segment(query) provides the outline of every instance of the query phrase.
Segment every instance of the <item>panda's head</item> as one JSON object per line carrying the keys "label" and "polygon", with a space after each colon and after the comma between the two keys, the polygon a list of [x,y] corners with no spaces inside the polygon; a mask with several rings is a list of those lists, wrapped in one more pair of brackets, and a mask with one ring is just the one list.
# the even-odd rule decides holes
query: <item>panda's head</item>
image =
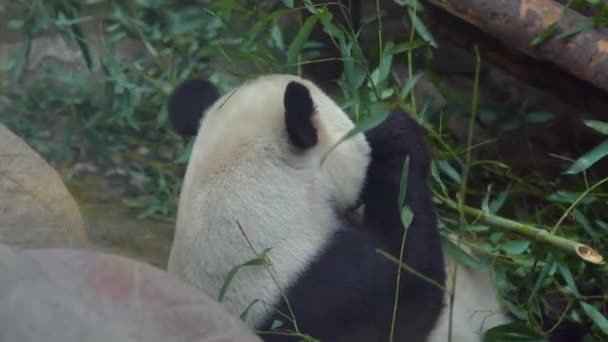
{"label": "panda's head", "polygon": [[[270,182],[299,181],[288,185],[314,188],[316,193],[331,194],[329,200],[342,211],[357,203],[370,159],[370,148],[363,134],[359,134],[343,142],[329,154],[321,166],[321,160],[335,143],[354,127],[353,123],[337,104],[312,82],[295,76],[285,75],[268,75],[251,80],[221,96],[215,86],[206,80],[197,79],[184,82],[176,88],[169,100],[169,117],[177,131],[184,135],[196,135],[185,182],[197,182],[199,186],[213,179],[227,179],[228,172],[233,182],[243,181],[242,185],[261,183],[271,186]],[[260,179],[238,179],[255,175]],[[195,188],[194,184],[184,184],[184,187]],[[309,201],[314,198],[293,198]],[[260,193],[268,189],[259,188]]]}

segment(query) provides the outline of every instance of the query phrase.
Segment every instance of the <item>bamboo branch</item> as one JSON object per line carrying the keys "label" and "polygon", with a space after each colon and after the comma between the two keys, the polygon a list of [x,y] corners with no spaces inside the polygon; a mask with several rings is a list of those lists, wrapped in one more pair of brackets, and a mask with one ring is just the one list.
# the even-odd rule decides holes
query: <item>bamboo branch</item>
{"label": "bamboo branch", "polygon": [[604,259],[602,255],[588,245],[552,234],[547,230],[537,228],[495,215],[483,211],[466,205],[461,206],[453,200],[440,196],[436,196],[444,205],[457,210],[461,208],[464,214],[474,217],[482,222],[487,224],[540,242],[577,256],[583,260],[591,263],[600,265],[604,263]]}

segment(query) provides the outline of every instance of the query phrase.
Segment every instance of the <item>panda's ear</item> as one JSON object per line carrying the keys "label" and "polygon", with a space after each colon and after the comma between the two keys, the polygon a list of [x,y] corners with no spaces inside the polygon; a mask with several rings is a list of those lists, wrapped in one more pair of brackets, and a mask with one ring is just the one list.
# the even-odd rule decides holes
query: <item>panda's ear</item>
{"label": "panda's ear", "polygon": [[185,81],[177,86],[169,97],[168,104],[168,108],[169,118],[175,130],[180,134],[186,136],[192,136],[197,134],[201,119],[204,113],[220,96],[218,89],[210,82],[204,79],[191,79]]}
{"label": "panda's ear", "polygon": [[303,149],[307,149],[316,145],[318,138],[316,128],[313,123],[313,115],[315,112],[314,104],[309,89],[300,83],[293,81],[286,86],[284,95],[285,121],[288,134],[291,143],[297,147]]}

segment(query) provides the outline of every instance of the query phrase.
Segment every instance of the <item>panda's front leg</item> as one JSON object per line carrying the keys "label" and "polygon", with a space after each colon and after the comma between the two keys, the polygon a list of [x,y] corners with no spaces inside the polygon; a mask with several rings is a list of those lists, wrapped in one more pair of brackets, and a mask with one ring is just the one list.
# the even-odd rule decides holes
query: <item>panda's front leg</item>
{"label": "panda's front leg", "polygon": [[[363,220],[365,229],[375,230],[386,239],[387,252],[399,259],[403,235],[407,228],[403,259],[403,263],[439,284],[444,284],[446,279],[443,255],[437,222],[436,211],[429,182],[431,155],[426,142],[424,130],[413,118],[402,112],[393,112],[383,123],[366,133],[372,152],[372,159],[367,175],[367,180],[362,197],[365,207]],[[428,325],[420,329],[430,329],[443,308],[443,294],[440,289],[412,273],[403,271],[400,288],[403,298],[400,302],[400,317],[419,317],[417,321]],[[402,208],[398,207],[401,177],[406,157],[409,157],[407,187],[405,202],[414,216],[409,227],[405,227],[401,219]],[[416,298],[423,298],[421,308]]]}
{"label": "panda's front leg", "polygon": [[409,157],[406,202],[414,214],[414,221],[412,225],[424,224],[430,231],[436,231],[436,214],[431,192],[428,181],[430,168],[431,156],[425,137],[424,129],[412,118],[404,112],[394,111],[383,123],[366,133],[366,137],[370,144],[372,160],[368,169],[362,200],[365,205],[365,222],[379,224],[383,230],[391,231],[401,224],[401,208],[399,208],[399,196],[402,173],[406,157]]}

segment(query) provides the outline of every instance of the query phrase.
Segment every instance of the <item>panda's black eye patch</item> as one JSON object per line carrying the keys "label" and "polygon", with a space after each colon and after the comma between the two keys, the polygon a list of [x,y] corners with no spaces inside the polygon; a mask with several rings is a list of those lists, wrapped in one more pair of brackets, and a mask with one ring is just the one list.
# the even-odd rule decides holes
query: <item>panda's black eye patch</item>
{"label": "panda's black eye patch", "polygon": [[316,145],[318,139],[317,132],[312,119],[315,110],[313,101],[310,92],[307,87],[297,82],[292,81],[287,86],[284,95],[285,121],[290,142],[297,147],[303,149],[307,149]]}

